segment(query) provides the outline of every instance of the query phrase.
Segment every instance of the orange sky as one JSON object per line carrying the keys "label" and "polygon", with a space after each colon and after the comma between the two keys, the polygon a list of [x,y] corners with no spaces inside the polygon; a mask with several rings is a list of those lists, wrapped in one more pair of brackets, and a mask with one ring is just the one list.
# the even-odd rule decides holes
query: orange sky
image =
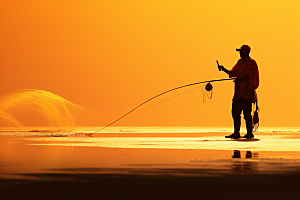
{"label": "orange sky", "polygon": [[[102,126],[114,120],[144,101],[168,89],[195,82],[228,77],[217,70],[216,61],[230,69],[239,59],[239,54],[234,50],[244,44],[249,44],[252,49],[250,56],[257,61],[260,72],[260,86],[258,90],[261,126],[299,126],[300,100],[299,90],[300,60],[300,0],[277,0],[237,1],[233,0],[191,1],[158,0],[140,1],[78,1],[74,0],[24,1],[0,1],[0,96],[19,89],[40,89],[49,91],[89,110],[89,113],[77,118],[77,125],[85,125]],[[233,94],[233,82],[213,83],[214,89],[213,99],[202,103],[202,88],[175,99],[150,108],[138,111],[125,118],[116,125],[130,125],[201,126],[231,126],[231,101]],[[159,99],[153,103],[178,94],[174,92]]]}

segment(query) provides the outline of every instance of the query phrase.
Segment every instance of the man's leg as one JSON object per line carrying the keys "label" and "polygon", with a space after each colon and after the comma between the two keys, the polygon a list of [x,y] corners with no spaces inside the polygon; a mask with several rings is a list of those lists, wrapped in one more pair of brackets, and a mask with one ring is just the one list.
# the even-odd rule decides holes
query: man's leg
{"label": "man's leg", "polygon": [[240,138],[240,133],[241,117],[241,110],[242,112],[241,105],[240,107],[241,101],[239,100],[233,99],[232,106],[232,115],[234,123],[234,133],[230,135],[224,137],[227,138]]}
{"label": "man's leg", "polygon": [[242,100],[242,104],[243,110],[244,118],[246,122],[247,134],[242,138],[253,138],[254,136],[252,132],[252,114],[251,116],[252,108],[252,104],[251,100]]}

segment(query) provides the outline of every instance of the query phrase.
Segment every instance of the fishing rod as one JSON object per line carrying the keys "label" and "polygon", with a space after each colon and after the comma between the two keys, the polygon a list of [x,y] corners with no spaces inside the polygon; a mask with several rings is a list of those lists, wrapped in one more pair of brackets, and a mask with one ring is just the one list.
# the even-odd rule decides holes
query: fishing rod
{"label": "fishing rod", "polygon": [[[89,134],[90,135],[91,135],[98,132],[115,123],[131,113],[141,106],[156,98],[165,94],[173,91],[176,90],[187,87],[204,83],[218,82],[221,81],[235,80],[235,78],[231,78],[227,79],[217,79],[213,80],[205,81],[198,82],[185,85],[171,89],[157,95],[145,101],[128,112],[127,113],[116,120],[101,128]],[[218,66],[219,68],[219,65]]]}

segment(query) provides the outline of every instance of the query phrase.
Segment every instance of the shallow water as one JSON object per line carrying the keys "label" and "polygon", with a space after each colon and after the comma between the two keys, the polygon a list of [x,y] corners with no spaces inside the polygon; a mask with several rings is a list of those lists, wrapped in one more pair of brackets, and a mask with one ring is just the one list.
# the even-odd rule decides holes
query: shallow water
{"label": "shallow water", "polygon": [[[69,136],[75,133],[86,133],[88,134],[93,133],[94,137],[99,134],[118,133],[146,133],[150,134],[169,133],[182,133],[186,134],[193,133],[232,133],[233,129],[232,127],[145,127],[129,126],[124,127],[108,127],[98,132],[102,127],[84,127],[66,128],[44,127],[28,127],[10,128],[0,127],[0,136]],[[300,135],[300,127],[259,127],[258,134],[296,134]],[[241,133],[245,133],[243,126],[241,129]]]}
{"label": "shallow water", "polygon": [[[248,172],[255,173],[285,172],[300,169],[300,129],[294,128],[269,128],[261,129],[255,136],[261,140],[242,142],[224,138],[224,135],[231,133],[231,128],[168,127],[114,127],[105,129],[106,132],[96,133],[90,137],[86,135],[96,129],[95,128],[78,128],[72,131],[53,130],[45,128],[21,130],[4,130],[0,132],[0,177],[19,177],[31,173],[108,173],[175,174],[194,176],[213,175],[217,173]],[[182,169],[206,169],[205,173],[189,171],[183,172]]]}
{"label": "shallow water", "polygon": [[53,137],[25,138],[30,142],[35,142],[26,145],[58,146],[66,146],[89,147],[125,148],[170,149],[198,149],[221,150],[234,150],[238,149],[244,151],[248,150],[253,151],[300,151],[300,138],[295,135],[257,135],[260,139],[260,141],[250,140],[240,141],[229,139],[225,139],[224,136],[198,137],[82,137]]}
{"label": "shallow water", "polygon": [[95,132],[90,128],[78,128],[72,131],[58,131],[48,130],[44,128],[39,130],[37,129],[31,129],[20,131],[4,131],[0,132],[0,136],[21,136],[29,143],[25,145],[58,146],[97,147],[116,148],[125,148],[170,149],[198,149],[221,150],[232,150],[271,151],[300,151],[300,128],[261,128],[259,132],[255,133],[257,140],[239,140],[225,139],[224,136],[231,133],[231,128],[199,127],[114,127],[110,127],[99,133],[89,134]]}

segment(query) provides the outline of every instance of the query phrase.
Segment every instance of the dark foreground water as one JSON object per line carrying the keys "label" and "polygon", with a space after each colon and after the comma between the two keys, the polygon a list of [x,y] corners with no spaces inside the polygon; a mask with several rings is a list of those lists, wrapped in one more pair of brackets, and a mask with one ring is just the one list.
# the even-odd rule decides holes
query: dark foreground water
{"label": "dark foreground water", "polygon": [[107,130],[103,133],[95,133],[92,137],[86,136],[94,128],[82,128],[71,131],[53,131],[44,129],[26,130],[5,130],[0,133],[0,199],[63,199],[67,198],[78,199],[92,198],[111,199],[270,199],[299,199],[300,177],[300,145],[299,129],[283,129],[268,128],[255,135],[260,140],[248,141],[234,141],[223,137],[232,130],[224,128],[187,128],[179,127],[175,128],[139,127],[116,127]]}

